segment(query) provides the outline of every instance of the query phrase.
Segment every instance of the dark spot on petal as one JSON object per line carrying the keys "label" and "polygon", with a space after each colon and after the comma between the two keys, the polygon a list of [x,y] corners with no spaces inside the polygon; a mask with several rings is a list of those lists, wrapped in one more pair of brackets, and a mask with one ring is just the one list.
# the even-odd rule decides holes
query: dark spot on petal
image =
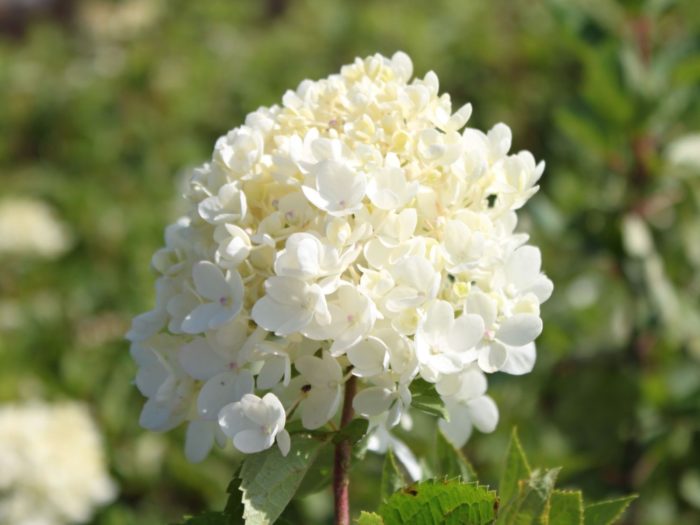
{"label": "dark spot on petal", "polygon": [[495,194],[491,194],[487,196],[488,207],[491,208],[493,208],[497,199],[497,195]]}
{"label": "dark spot on petal", "polygon": [[310,384],[306,384],[301,387],[301,391],[305,393],[308,393],[311,389],[312,388]]}

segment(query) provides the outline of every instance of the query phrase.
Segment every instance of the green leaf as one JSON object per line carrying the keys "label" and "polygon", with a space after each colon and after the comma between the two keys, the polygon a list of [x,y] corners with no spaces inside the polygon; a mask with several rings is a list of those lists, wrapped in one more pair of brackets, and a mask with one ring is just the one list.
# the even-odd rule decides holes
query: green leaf
{"label": "green leaf", "polygon": [[583,525],[583,499],[581,491],[572,491],[554,490],[551,495],[549,505],[549,517],[548,525]]}
{"label": "green leaf", "polygon": [[295,497],[304,497],[318,492],[329,486],[332,480],[334,461],[334,447],[329,443],[324,443],[321,447],[312,466],[309,469],[301,484],[297,490]]}
{"label": "green leaf", "polygon": [[454,447],[444,436],[439,429],[436,433],[436,472],[448,478],[459,477],[464,481],[476,481],[477,478],[475,470],[462,451]]}
{"label": "green leaf", "polygon": [[607,500],[587,505],[584,510],[584,525],[610,525],[616,522],[622,515],[631,502],[638,497],[635,495],[620,498]]}
{"label": "green leaf", "polygon": [[362,511],[357,521],[357,525],[384,525],[384,522],[381,516],[375,513],[368,512]]}
{"label": "green leaf", "polygon": [[464,483],[457,480],[429,480],[421,483],[411,485],[395,493],[380,507],[379,512],[386,525],[415,524],[430,524],[479,525],[491,523],[495,516],[495,509],[498,501],[495,492],[475,483]]}
{"label": "green leaf", "polygon": [[447,419],[449,418],[443,402],[436,390],[434,385],[422,379],[418,378],[413,381],[410,386],[412,397],[411,406],[418,410],[422,411],[431,415]]}
{"label": "green leaf", "polygon": [[241,480],[239,476],[240,472],[240,466],[235,472],[233,477],[227,488],[228,498],[224,511],[225,514],[230,517],[232,523],[243,523],[243,515],[244,509],[240,489]]}
{"label": "green leaf", "polygon": [[180,525],[235,525],[238,523],[244,523],[240,522],[232,521],[225,513],[218,511],[209,511],[193,516],[188,516]]}
{"label": "green leaf", "polygon": [[337,444],[343,441],[348,440],[353,445],[359,441],[367,433],[369,422],[367,419],[361,418],[354,419],[344,427],[339,430],[333,437],[333,443]]}
{"label": "green leaf", "polygon": [[522,525],[539,523],[541,516],[546,514],[559,470],[559,469],[544,470],[538,469],[532,471],[529,478],[518,481],[518,492],[516,496],[502,506],[496,524],[501,525]]}
{"label": "green leaf", "polygon": [[499,493],[503,506],[507,506],[518,494],[519,490],[519,481],[530,478],[530,468],[517,434],[517,429],[514,428],[511,435],[511,439],[506,453],[506,457],[502,472],[500,479]]}
{"label": "green leaf", "polygon": [[240,474],[240,488],[244,510],[243,516],[247,525],[269,525],[275,522],[294,495],[318,454],[324,442],[299,435],[292,438],[291,449],[287,457],[283,457],[277,447],[249,456],[243,463]]}
{"label": "green leaf", "polygon": [[385,501],[397,491],[407,485],[407,480],[391,449],[388,448],[383,466],[380,487],[381,501]]}

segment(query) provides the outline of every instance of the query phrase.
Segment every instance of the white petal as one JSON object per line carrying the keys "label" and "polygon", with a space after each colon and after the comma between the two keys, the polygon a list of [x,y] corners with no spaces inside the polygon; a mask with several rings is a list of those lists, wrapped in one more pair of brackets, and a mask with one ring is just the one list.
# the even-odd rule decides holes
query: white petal
{"label": "white petal", "polygon": [[285,430],[283,430],[276,434],[276,438],[277,444],[283,456],[287,456],[290,450],[291,445],[289,433]]}
{"label": "white petal", "polygon": [[227,364],[223,357],[213,349],[204,338],[196,338],[191,342],[183,346],[179,354],[179,362],[185,372],[195,379],[205,381],[224,370]]}
{"label": "white petal", "polygon": [[349,360],[354,367],[353,373],[361,377],[369,376],[379,374],[386,368],[388,355],[388,349],[384,342],[377,338],[373,337],[368,337],[348,349],[346,354]]}
{"label": "white petal", "polygon": [[464,314],[456,319],[452,328],[447,334],[448,344],[452,351],[463,352],[472,348],[482,339],[484,332],[484,324],[483,320],[479,315],[471,314]]}
{"label": "white petal", "polygon": [[188,460],[193,463],[198,463],[204,460],[211,450],[213,446],[216,427],[215,423],[211,421],[200,420],[196,420],[189,423],[186,434],[185,449],[185,454]]}
{"label": "white petal", "polygon": [[487,387],[487,380],[485,375],[478,369],[468,369],[461,374],[461,385],[459,390],[456,395],[458,399],[465,401],[479,397],[485,394]]}
{"label": "white petal", "polygon": [[193,266],[193,279],[197,293],[202,296],[213,301],[218,301],[223,296],[229,296],[227,292],[229,288],[227,284],[223,273],[220,268],[210,261],[200,261]]}
{"label": "white petal", "polygon": [[472,108],[471,104],[467,103],[456,111],[450,118],[444,128],[445,131],[458,131],[464,127],[469,119],[472,113]]}
{"label": "white petal", "polygon": [[251,393],[247,394],[241,399],[241,403],[245,416],[257,425],[261,427],[264,427],[268,425],[269,417],[269,409],[264,400]]}
{"label": "white petal", "polygon": [[266,426],[283,428],[286,421],[286,415],[284,407],[278,397],[272,393],[268,393],[263,396],[262,400],[267,410],[267,418],[265,422]]}
{"label": "white petal", "polygon": [[508,278],[517,288],[522,290],[532,285],[540,273],[541,263],[541,254],[539,249],[533,246],[526,245],[519,248],[510,256],[506,264],[506,271]]}
{"label": "white petal", "polygon": [[219,315],[222,309],[221,305],[214,303],[204,303],[206,304],[201,304],[194,308],[184,319],[181,326],[181,330],[186,333],[195,334],[204,332],[210,328],[211,321]]}
{"label": "white petal", "polygon": [[259,429],[250,429],[248,430],[244,430],[236,434],[233,439],[234,446],[241,452],[249,454],[260,452],[271,447],[274,442],[274,435],[264,433]]}
{"label": "white petal", "polygon": [[169,405],[155,401],[154,399],[149,399],[144,405],[140,416],[139,423],[143,428],[154,431],[161,432],[170,430],[178,425],[185,419],[184,414],[174,412]]}
{"label": "white petal", "polygon": [[396,457],[406,469],[409,475],[413,481],[417,481],[421,479],[423,470],[420,464],[415,456],[406,444],[402,441],[392,436],[391,445],[396,456]]}
{"label": "white petal", "polygon": [[247,417],[240,402],[236,402],[227,405],[222,408],[219,413],[218,418],[219,425],[222,431],[227,437],[232,438],[240,431],[249,429],[258,428],[258,426]]}
{"label": "white petal", "polygon": [[395,399],[395,395],[388,389],[380,387],[369,387],[359,392],[353,400],[353,408],[360,414],[367,417],[376,416],[388,410],[391,404]]}
{"label": "white petal", "polygon": [[469,313],[478,315],[482,317],[485,327],[490,328],[495,321],[497,313],[497,308],[494,300],[482,292],[476,291],[469,294],[466,302],[467,306],[467,310]]}
{"label": "white petal", "polygon": [[336,413],[340,399],[340,389],[316,389],[312,388],[307,397],[302,403],[301,406],[302,423],[305,428],[312,430],[322,426]]}
{"label": "white petal", "polygon": [[521,347],[507,347],[507,359],[504,365],[502,366],[501,371],[514,375],[520,375],[528,373],[533,370],[536,359],[536,349],[534,343],[530,343]]}
{"label": "white petal", "polygon": [[251,372],[244,370],[238,373],[232,372],[224,372],[213,377],[204,384],[197,399],[197,407],[200,414],[204,417],[214,418],[225,405],[241,400],[244,395],[253,391],[254,387],[254,382]]}
{"label": "white petal", "polygon": [[487,433],[493,432],[498,423],[499,415],[498,409],[496,404],[489,396],[482,396],[467,403],[469,415],[475,427],[482,432]]}
{"label": "white petal", "polygon": [[485,372],[490,373],[498,371],[503,367],[507,359],[507,351],[505,346],[496,341],[494,341],[488,346],[479,350],[478,366]]}
{"label": "white petal", "polygon": [[130,342],[139,341],[144,341],[161,330],[165,324],[167,319],[167,313],[165,309],[156,309],[139,315],[134,318],[130,329],[125,336]]}
{"label": "white petal", "polygon": [[448,411],[450,418],[449,422],[441,418],[438,423],[440,429],[447,440],[457,448],[462,448],[469,438],[472,432],[472,424],[467,407],[460,403],[447,403]]}
{"label": "white petal", "polygon": [[269,331],[273,332],[279,336],[285,336],[301,330],[310,322],[313,316],[313,312],[301,309],[299,306],[282,304],[275,301],[266,296],[258,300],[253,307],[251,314],[252,319],[260,326]]}
{"label": "white petal", "polygon": [[528,289],[523,291],[528,291],[534,293],[538,299],[539,303],[543,303],[549,299],[553,291],[553,284],[551,280],[541,273],[540,275],[532,286]]}
{"label": "white petal", "polygon": [[451,330],[454,323],[454,312],[452,307],[447,301],[438,300],[433,303],[428,310],[426,317],[421,325],[420,329],[426,333],[430,334],[431,338],[438,338],[447,337]]}
{"label": "white petal", "polygon": [[536,314],[516,314],[503,322],[496,334],[496,338],[508,345],[513,346],[522,346],[532,342],[542,331],[542,321]]}
{"label": "white petal", "polygon": [[262,390],[270,389],[277,385],[281,381],[285,374],[286,364],[288,360],[280,356],[275,356],[266,359],[264,364],[257,376],[257,387]]}

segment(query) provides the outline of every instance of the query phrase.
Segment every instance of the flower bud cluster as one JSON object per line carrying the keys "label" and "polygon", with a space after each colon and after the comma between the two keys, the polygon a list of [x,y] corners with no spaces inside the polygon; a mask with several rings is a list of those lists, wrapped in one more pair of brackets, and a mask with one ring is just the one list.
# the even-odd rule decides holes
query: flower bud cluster
{"label": "flower bud cluster", "polygon": [[305,429],[321,428],[338,413],[344,383],[352,374],[361,380],[353,408],[375,426],[394,427],[411,406],[411,384],[417,377],[433,384],[449,411],[451,421],[441,421],[442,430],[457,446],[464,443],[473,427],[490,432],[498,420],[497,406],[486,394],[488,373],[528,373],[535,363],[535,339],[541,331],[540,304],[550,296],[553,284],[541,272],[540,253],[517,228],[516,212],[536,191],[544,167],[527,151],[510,154],[511,131],[500,123],[486,133],[465,126],[473,108],[468,104],[454,110],[449,95],[440,93],[436,73],[412,79],[413,64],[401,51],[389,59],[379,55],[357,60],[320,82],[306,80],[283,96],[282,105],[258,109],[216,143],[211,161],[194,170],[185,195],[191,211],[166,229],[165,246],[154,255],[153,265],[158,272],[155,309],[136,318],[128,335],[139,371],[135,382],[147,399],[140,420],[144,427],[161,432],[187,422],[186,454],[193,462],[205,458],[215,442],[222,446],[229,437],[240,451],[252,453],[277,443],[286,454],[290,439],[283,426],[288,418],[300,418]]}

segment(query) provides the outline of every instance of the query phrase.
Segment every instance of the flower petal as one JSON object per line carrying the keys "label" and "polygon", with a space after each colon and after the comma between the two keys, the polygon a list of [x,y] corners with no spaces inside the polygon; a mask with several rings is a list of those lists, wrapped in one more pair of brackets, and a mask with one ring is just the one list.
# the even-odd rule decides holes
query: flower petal
{"label": "flower petal", "polygon": [[211,418],[216,417],[225,405],[239,401],[244,395],[253,391],[254,387],[254,382],[251,372],[244,370],[238,373],[229,371],[218,374],[207,381],[202,388],[197,400],[197,408],[201,416]]}
{"label": "flower petal", "polygon": [[183,346],[179,354],[179,362],[185,372],[194,379],[202,381],[206,381],[218,373],[222,372],[226,367],[227,364],[223,357],[210,346],[206,339],[200,337]]}
{"label": "flower petal", "polygon": [[291,443],[290,436],[287,430],[282,430],[276,434],[276,438],[277,444],[283,456],[286,457],[290,451]]}
{"label": "flower petal", "polygon": [[213,447],[216,424],[212,421],[200,420],[196,420],[189,423],[186,434],[185,449],[185,454],[188,460],[192,463],[198,463],[204,460]]}
{"label": "flower petal", "polygon": [[271,447],[274,442],[274,435],[264,433],[259,429],[250,429],[248,430],[244,430],[236,434],[233,439],[234,446],[241,452],[249,454],[260,452]]}
{"label": "flower petal", "polygon": [[223,307],[217,303],[204,303],[206,304],[201,304],[194,308],[184,319],[181,326],[182,331],[189,334],[195,334],[204,332],[210,328],[210,324],[213,319],[218,316]]}
{"label": "flower petal", "polygon": [[379,387],[369,387],[359,392],[353,400],[353,408],[360,414],[366,417],[376,416],[388,410],[392,402],[396,398],[393,392],[385,388]]}
{"label": "flower petal", "polygon": [[225,292],[229,289],[223,273],[220,268],[210,261],[199,261],[193,267],[193,279],[196,290],[198,294],[207,299],[214,301],[218,301],[220,297],[230,295]]}
{"label": "flower petal", "polygon": [[528,373],[533,370],[536,359],[536,349],[534,343],[530,343],[521,347],[507,347],[507,359],[501,369],[501,371],[514,375],[520,375]]}
{"label": "flower petal", "polygon": [[312,430],[323,426],[335,413],[338,407],[340,399],[340,388],[336,389],[314,389],[313,386],[307,397],[301,404],[302,423],[305,428]]}
{"label": "flower petal", "polygon": [[467,403],[467,407],[469,415],[475,427],[482,432],[489,433],[493,431],[497,425],[499,417],[499,413],[496,403],[489,396],[482,396]]}
{"label": "flower petal", "polygon": [[513,346],[522,346],[532,342],[541,332],[543,327],[541,319],[536,314],[518,314],[506,319],[501,325],[496,334],[496,338],[508,345]]}

